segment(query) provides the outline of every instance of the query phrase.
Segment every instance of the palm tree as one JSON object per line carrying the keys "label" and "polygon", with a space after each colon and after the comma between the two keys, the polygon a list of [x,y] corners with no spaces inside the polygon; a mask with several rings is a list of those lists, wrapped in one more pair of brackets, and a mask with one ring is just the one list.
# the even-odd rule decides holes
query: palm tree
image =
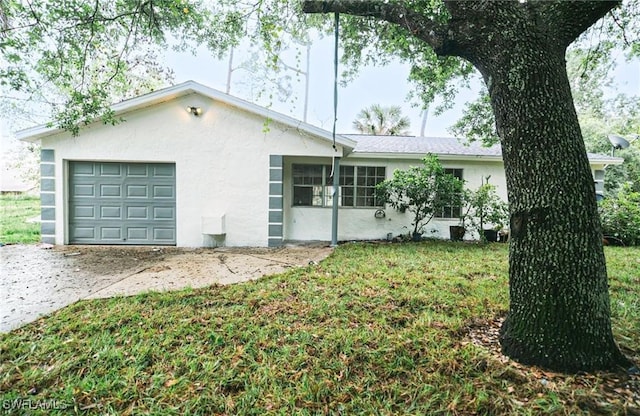
{"label": "palm tree", "polygon": [[374,104],[369,107],[365,108],[359,112],[356,119],[353,123],[354,128],[364,134],[377,135],[407,135],[410,124],[410,119],[402,115],[400,106],[394,106],[384,107],[378,104]]}

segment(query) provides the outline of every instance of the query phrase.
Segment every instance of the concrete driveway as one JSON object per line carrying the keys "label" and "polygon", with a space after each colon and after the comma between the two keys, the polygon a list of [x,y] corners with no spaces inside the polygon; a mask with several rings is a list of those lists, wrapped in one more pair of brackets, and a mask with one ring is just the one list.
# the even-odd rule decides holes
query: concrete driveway
{"label": "concrete driveway", "polygon": [[306,266],[311,262],[318,262],[327,257],[333,250],[323,244],[289,246],[277,249],[253,248],[180,249],[169,247],[60,246],[38,245],[11,245],[0,247],[0,295],[3,301],[0,305],[0,332],[7,332],[81,299],[127,296],[149,291],[174,290],[187,287],[197,288],[217,284],[229,284],[253,280],[266,275],[278,273],[292,267]]}

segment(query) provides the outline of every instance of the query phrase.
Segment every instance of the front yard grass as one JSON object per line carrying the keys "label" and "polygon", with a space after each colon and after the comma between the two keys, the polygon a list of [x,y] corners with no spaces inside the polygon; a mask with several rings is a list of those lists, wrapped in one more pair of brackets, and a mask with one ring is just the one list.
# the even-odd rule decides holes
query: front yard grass
{"label": "front yard grass", "polygon": [[28,222],[29,219],[39,216],[40,212],[40,199],[34,196],[10,195],[1,195],[0,200],[0,243],[7,244],[22,243],[26,244],[40,241],[40,222]]}
{"label": "front yard grass", "polygon": [[[245,284],[79,302],[0,338],[0,391],[2,403],[50,403],[52,408],[29,410],[34,414],[149,414],[158,415],[271,414],[453,415],[491,414],[510,415],[639,414],[639,377],[621,374],[565,375],[519,365],[499,355],[495,343],[496,323],[508,311],[507,246],[499,244],[480,245],[465,243],[432,242],[415,244],[349,244],[341,246],[324,262]],[[612,314],[615,336],[625,352],[638,362],[640,339],[640,248],[606,248],[611,284]]]}

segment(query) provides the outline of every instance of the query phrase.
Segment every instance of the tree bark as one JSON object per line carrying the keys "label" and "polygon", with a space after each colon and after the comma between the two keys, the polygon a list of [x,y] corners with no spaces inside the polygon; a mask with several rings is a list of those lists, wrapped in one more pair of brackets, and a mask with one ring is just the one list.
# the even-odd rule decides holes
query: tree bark
{"label": "tree bark", "polygon": [[[491,4],[493,22],[480,28],[482,36],[463,30],[458,38],[459,54],[474,64],[480,71],[487,85],[502,147],[511,215],[510,253],[509,257],[510,309],[501,332],[501,343],[504,354],[523,363],[568,371],[607,369],[630,364],[614,342],[611,328],[608,281],[593,179],[572,97],[566,70],[565,55],[570,28],[586,28],[585,21],[595,19],[613,4],[582,2],[574,5],[574,14],[583,6],[593,14],[587,18],[581,13],[574,23],[566,4],[544,2],[521,7],[516,3],[504,5]],[[461,10],[467,18],[476,10]],[[456,3],[452,7],[463,8],[466,3]]]}
{"label": "tree bark", "polygon": [[[447,30],[433,29],[431,38],[425,38],[439,55],[459,56],[471,62],[481,73],[488,87],[503,152],[511,217],[509,267],[510,289],[510,309],[501,332],[502,352],[518,361],[563,371],[587,371],[631,365],[614,342],[611,327],[607,273],[593,179],[573,102],[566,70],[565,51],[571,41],[615,6],[616,2],[474,2],[444,1],[450,14]],[[348,5],[372,3],[351,1],[321,2],[326,6],[341,4],[343,13],[348,13]],[[427,26],[431,20],[424,18],[425,22],[413,22],[411,26]]]}
{"label": "tree bark", "polygon": [[501,346],[505,354],[523,363],[570,371],[604,369],[629,364],[616,346],[611,332],[608,284],[599,218],[592,175],[574,107],[565,67],[564,49],[547,42],[536,43],[529,38],[512,45],[498,42],[495,46],[504,52],[491,54],[491,59],[480,57],[483,76],[488,85],[498,132],[502,145],[511,215],[509,268],[510,286],[510,309],[501,332]]}

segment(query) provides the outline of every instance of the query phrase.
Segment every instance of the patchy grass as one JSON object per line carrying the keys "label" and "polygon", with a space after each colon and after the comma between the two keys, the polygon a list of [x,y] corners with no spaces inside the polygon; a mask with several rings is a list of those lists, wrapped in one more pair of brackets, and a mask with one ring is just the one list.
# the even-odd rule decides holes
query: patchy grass
{"label": "patchy grass", "polygon": [[40,202],[39,198],[31,196],[20,196],[4,195],[0,197],[0,243],[8,244],[13,243],[34,243],[40,241],[40,225],[38,222],[28,223],[28,219],[39,216],[40,212]]}
{"label": "patchy grass", "polygon": [[[491,325],[508,310],[507,245],[431,242],[416,244],[352,244],[341,246],[324,262],[246,284],[131,297],[79,302],[0,338],[0,391],[4,403],[49,404],[49,410],[35,409],[32,414],[152,414],[156,415],[271,414],[509,414],[633,414],[639,379],[618,374],[564,375],[518,365],[474,340],[496,332]],[[638,290],[640,282],[640,248],[607,248],[610,274],[615,335],[625,350],[637,360],[640,341]]]}

